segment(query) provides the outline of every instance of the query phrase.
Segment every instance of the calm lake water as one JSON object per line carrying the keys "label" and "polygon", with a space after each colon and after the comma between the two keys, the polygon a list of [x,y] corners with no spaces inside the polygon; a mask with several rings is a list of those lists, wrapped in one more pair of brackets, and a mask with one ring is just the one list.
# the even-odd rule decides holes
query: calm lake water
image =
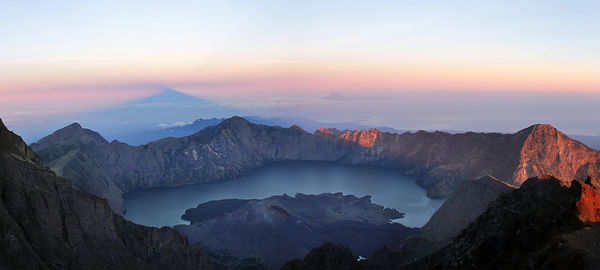
{"label": "calm lake water", "polygon": [[358,196],[372,195],[372,202],[388,207],[394,208],[406,214],[404,218],[396,220],[406,226],[417,227],[424,225],[435,211],[440,207],[444,200],[440,199],[431,199],[426,196],[426,191],[415,184],[414,178],[403,174],[398,170],[361,166],[352,166],[326,162],[297,161],[277,163],[265,166],[246,176],[237,179],[215,183],[208,183],[196,184],[172,188],[160,188],[130,192],[124,195],[126,211],[125,218],[139,224],[157,227],[188,223],[180,219],[181,215],[189,208],[195,207],[200,203],[214,200],[231,198],[246,199],[258,199],[286,193],[291,196],[297,193],[314,194],[341,192]]}

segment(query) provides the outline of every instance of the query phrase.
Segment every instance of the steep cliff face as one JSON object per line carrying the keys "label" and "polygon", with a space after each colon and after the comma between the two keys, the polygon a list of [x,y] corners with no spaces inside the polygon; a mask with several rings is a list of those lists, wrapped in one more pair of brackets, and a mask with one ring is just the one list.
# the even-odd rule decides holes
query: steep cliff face
{"label": "steep cliff face", "polygon": [[478,179],[487,175],[493,175],[510,183],[521,158],[522,147],[530,134],[530,129],[525,129],[513,134],[487,133],[476,133],[452,134],[441,132],[429,132],[421,131],[414,133],[392,134],[371,129],[367,131],[348,131],[338,136],[321,129],[320,134],[338,137],[362,146],[360,160],[355,162],[381,166],[398,167],[417,177],[417,182],[428,190],[428,195],[432,197],[448,197],[465,180]]}
{"label": "steep cliff face", "polygon": [[186,238],[170,228],[157,229],[134,224],[113,213],[106,200],[73,189],[70,182],[56,176],[53,172],[41,167],[38,157],[20,138],[9,131],[0,121],[0,269],[209,269],[210,265],[207,258],[201,250],[190,245]]}
{"label": "steep cliff face", "polygon": [[536,125],[526,129],[529,134],[522,147],[518,165],[511,180],[518,186],[527,179],[531,177],[548,174],[559,178],[584,180],[587,176],[596,177],[600,177],[600,151],[594,150],[575,140],[573,140],[561,132],[549,125]]}
{"label": "steep cliff face", "polygon": [[427,268],[446,269],[596,269],[600,266],[600,255],[597,251],[597,246],[600,241],[598,223],[600,219],[600,193],[594,186],[576,181],[567,181],[548,176],[529,179],[517,190],[501,195],[496,201],[492,202],[484,213],[457,236],[450,245],[413,265],[417,269]]}
{"label": "steep cliff face", "polygon": [[518,186],[528,178],[545,174],[551,174],[562,178],[584,180],[587,176],[600,177],[600,152],[589,148],[583,144],[570,138],[550,125],[537,124],[513,134],[479,133],[450,134],[441,132],[424,132],[397,134],[386,133],[373,129],[366,131],[347,131],[342,134],[336,134],[326,129],[319,129],[317,133],[341,138],[363,146],[360,162],[386,166],[394,166],[407,169],[408,173],[418,176],[418,183],[427,188],[431,197],[446,197],[459,186],[462,181],[481,178],[486,175],[493,175],[511,184]]}
{"label": "steep cliff face", "polygon": [[[338,136],[345,140],[353,142],[364,147],[370,148],[374,146],[375,142],[381,136],[382,132],[376,129],[372,128],[366,131],[359,130],[351,131],[347,131]],[[328,135],[334,135],[333,131],[329,131]]]}
{"label": "steep cliff face", "polygon": [[298,127],[284,128],[253,124],[240,117],[232,117],[213,127],[208,127],[193,135],[181,138],[167,138],[141,146],[133,147],[116,141],[109,143],[76,125],[65,128],[33,145],[34,150],[39,153],[43,161],[60,175],[72,180],[76,188],[107,198],[115,211],[122,211],[121,192],[152,187],[173,186],[234,178],[248,173],[265,164],[281,161],[296,160],[317,160],[397,168],[417,177],[417,183],[427,189],[429,197],[448,197],[464,180],[477,179],[489,175],[518,186],[525,179],[541,173],[556,173],[563,177],[583,179],[588,175],[597,176],[600,172],[600,154],[569,138],[550,126],[536,125],[513,134],[477,133],[452,134],[441,132],[424,132],[393,134],[372,129],[365,131],[341,131],[322,128],[311,134]]}
{"label": "steep cliff face", "polygon": [[385,163],[389,166],[395,163],[406,169],[408,173],[417,176],[417,183],[426,188],[430,197],[448,197],[465,180],[478,179],[487,175],[493,175],[501,179],[510,179],[517,164],[521,147],[527,135],[524,131],[513,134],[485,133],[477,133],[451,134],[440,132],[427,132],[422,131],[415,133],[394,134],[383,133],[378,138],[371,150],[376,155],[383,158],[375,159],[394,163]]}

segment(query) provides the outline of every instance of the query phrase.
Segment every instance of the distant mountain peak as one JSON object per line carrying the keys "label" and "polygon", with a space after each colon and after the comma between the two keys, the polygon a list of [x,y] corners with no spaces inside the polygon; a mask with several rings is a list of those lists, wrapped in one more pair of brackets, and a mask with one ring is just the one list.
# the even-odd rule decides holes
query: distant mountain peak
{"label": "distant mountain peak", "polygon": [[226,122],[224,121],[238,122],[251,123],[243,117],[239,116],[233,116],[223,121]]}
{"label": "distant mountain peak", "polygon": [[63,128],[64,129],[70,129],[74,130],[79,129],[83,129],[81,125],[79,123],[75,122]]}
{"label": "distant mountain peak", "polygon": [[203,123],[209,121],[220,121],[218,122],[225,120],[222,118],[218,118],[214,117],[212,118],[202,119],[198,119],[193,122],[192,124],[196,124]]}
{"label": "distant mountain peak", "polygon": [[557,129],[550,124],[544,124],[538,123],[530,126],[519,131],[517,132],[520,133],[532,133],[538,131],[558,131]]}
{"label": "distant mountain peak", "polygon": [[165,90],[160,93],[165,94],[184,94],[176,90],[170,88],[166,88]]}
{"label": "distant mountain peak", "polygon": [[350,98],[348,97],[336,92],[330,94],[323,98],[333,101],[337,101],[346,100]]}
{"label": "distant mountain peak", "polygon": [[70,133],[75,133],[73,132],[80,134],[94,134],[101,135],[95,131],[88,129],[82,127],[79,123],[75,122],[62,128],[54,132],[57,133],[63,133],[61,134]]}
{"label": "distant mountain peak", "polygon": [[550,124],[547,124],[540,123],[532,125],[532,127],[539,129],[557,129]]}

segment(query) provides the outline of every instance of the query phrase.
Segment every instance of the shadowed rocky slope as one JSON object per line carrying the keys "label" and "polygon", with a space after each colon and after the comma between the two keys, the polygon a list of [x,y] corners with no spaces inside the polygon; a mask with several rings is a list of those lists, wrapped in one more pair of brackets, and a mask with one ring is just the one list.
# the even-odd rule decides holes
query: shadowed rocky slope
{"label": "shadowed rocky slope", "polygon": [[447,245],[464,229],[472,222],[485,212],[489,203],[497,199],[500,194],[509,192],[515,188],[491,176],[487,176],[477,180],[469,180],[462,183],[462,184],[434,214],[428,222],[414,234],[399,245],[384,248],[378,251],[373,255],[371,260],[373,264],[380,263],[377,268],[389,268],[396,267],[410,263],[442,248]]}
{"label": "shadowed rocky slope", "polygon": [[306,256],[303,260],[293,260],[285,264],[281,269],[284,270],[358,270],[363,269],[361,265],[353,254],[349,248],[335,245],[330,243],[326,243],[321,246],[312,250]]}
{"label": "shadowed rocky slope", "polygon": [[112,208],[122,212],[121,193],[137,189],[181,185],[239,177],[269,163],[292,160],[319,160],[397,168],[417,177],[417,183],[426,188],[430,197],[447,197],[465,180],[476,179],[489,175],[518,186],[527,178],[545,173],[557,174],[562,177],[582,180],[588,175],[600,177],[600,152],[593,150],[561,133],[549,125],[535,125],[513,134],[477,133],[452,134],[441,132],[423,132],[395,134],[372,129],[365,131],[343,131],[320,129],[312,135],[296,126],[284,128],[253,124],[240,117],[232,117],[215,126],[206,128],[191,136],[180,138],[167,138],[141,146],[134,147],[115,141],[108,143],[93,131],[84,129],[75,124],[60,130],[32,145],[33,149],[41,155],[42,161],[63,176],[74,181],[75,188],[110,199]]}
{"label": "shadowed rocky slope", "polygon": [[0,120],[0,269],[210,269],[208,257],[199,249],[191,246],[185,238],[172,229],[166,227],[159,229],[137,225],[125,220],[111,210],[106,200],[73,189],[70,182],[57,176],[51,171],[41,166],[38,156],[16,135],[8,130]]}
{"label": "shadowed rocky slope", "polygon": [[259,200],[222,200],[208,202],[188,210],[182,218],[189,220],[192,225],[178,225],[174,228],[188,237],[192,243],[198,243],[212,250],[231,250],[238,258],[258,257],[272,269],[276,269],[290,259],[302,257],[313,248],[327,242],[349,246],[358,255],[369,256],[375,250],[383,246],[400,242],[416,230],[397,223],[390,223],[391,219],[402,218],[403,214],[395,210],[372,204],[369,196],[360,198],[350,195],[324,193],[320,195],[275,196]]}
{"label": "shadowed rocky slope", "polygon": [[[519,189],[500,194],[497,199],[491,202],[483,213],[456,236],[451,243],[430,255],[407,262],[397,258],[403,255],[391,249],[382,249],[367,260],[352,265],[350,269],[600,269],[600,192],[598,188],[600,180],[589,179],[584,183],[575,180],[567,181],[548,176],[527,179]],[[349,262],[350,251],[344,252],[344,248],[338,247],[332,252],[333,247],[323,246],[312,251],[303,261],[295,260],[286,264],[287,269],[317,269],[325,262],[334,262],[337,266],[347,265],[343,261]],[[299,266],[305,268],[293,268]]]}
{"label": "shadowed rocky slope", "polygon": [[565,181],[549,176],[528,179],[518,190],[501,195],[496,201],[491,203],[486,211],[455,238],[450,245],[413,265],[414,269],[430,268],[445,269],[600,269],[600,253],[597,248],[600,243],[599,225],[600,219],[600,193],[594,185],[573,181]]}
{"label": "shadowed rocky slope", "polygon": [[500,194],[508,192],[515,188],[491,176],[487,176],[477,180],[470,180],[463,182],[457,191],[453,193],[445,203],[439,208],[428,222],[418,232],[414,237],[424,237],[434,241],[439,241],[444,245],[449,243],[461,230],[465,228],[485,211],[489,203],[495,200]]}

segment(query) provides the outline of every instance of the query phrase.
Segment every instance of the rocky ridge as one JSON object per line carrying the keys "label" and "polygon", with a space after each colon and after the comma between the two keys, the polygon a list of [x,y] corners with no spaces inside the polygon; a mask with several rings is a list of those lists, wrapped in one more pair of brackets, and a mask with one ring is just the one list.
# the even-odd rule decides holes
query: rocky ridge
{"label": "rocky ridge", "polygon": [[[144,145],[134,147],[118,142],[74,140],[58,134],[69,130],[60,130],[32,145],[33,149],[39,153],[44,163],[63,176],[74,181],[75,188],[107,198],[116,211],[122,211],[121,193],[144,188],[173,186],[234,178],[244,175],[268,163],[293,160],[311,160],[332,161],[348,164],[367,165],[397,168],[417,177],[417,183],[427,189],[430,197],[447,197],[465,180],[476,179],[490,175],[517,186],[529,177],[544,173],[556,173],[562,177],[583,180],[588,175],[600,177],[600,151],[595,151],[570,138],[548,125],[535,125],[513,134],[487,133],[473,133],[451,134],[443,132],[389,133],[373,129],[362,131],[340,131],[323,128],[311,134],[298,127],[285,128],[253,124],[240,117],[232,117],[215,126],[208,127],[190,136],[179,138],[167,138]],[[75,134],[88,134],[94,132],[80,128],[86,132],[70,131]]]}
{"label": "rocky ridge", "polygon": [[171,228],[164,227],[160,229],[137,225],[125,220],[113,212],[105,199],[84,193],[73,189],[70,182],[57,176],[50,170],[41,166],[40,158],[16,135],[7,129],[0,119],[0,269],[210,269],[210,263],[203,251],[190,245],[187,239]]}

